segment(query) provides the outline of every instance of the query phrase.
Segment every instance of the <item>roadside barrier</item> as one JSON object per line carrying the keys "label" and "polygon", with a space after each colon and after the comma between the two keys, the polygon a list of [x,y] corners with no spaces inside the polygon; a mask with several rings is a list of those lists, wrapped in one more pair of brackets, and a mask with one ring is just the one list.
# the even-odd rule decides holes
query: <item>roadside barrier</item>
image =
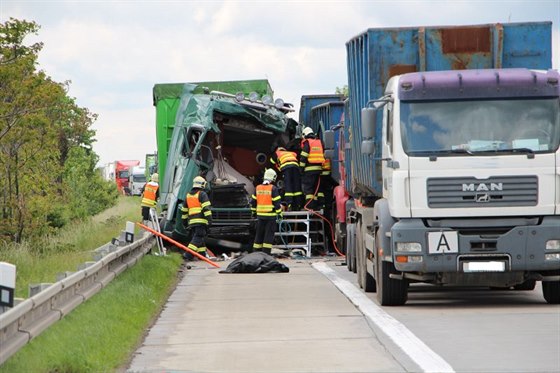
{"label": "roadside barrier", "polygon": [[16,305],[0,315],[0,364],[4,363],[12,355],[34,338],[103,288],[118,275],[138,262],[155,245],[155,237],[151,235],[144,235],[144,237],[125,246],[115,246],[116,241],[120,244],[125,242],[116,240],[95,250],[96,254],[95,261],[84,263],[77,272],[62,274],[63,278],[52,284],[41,284],[42,289],[36,294]]}

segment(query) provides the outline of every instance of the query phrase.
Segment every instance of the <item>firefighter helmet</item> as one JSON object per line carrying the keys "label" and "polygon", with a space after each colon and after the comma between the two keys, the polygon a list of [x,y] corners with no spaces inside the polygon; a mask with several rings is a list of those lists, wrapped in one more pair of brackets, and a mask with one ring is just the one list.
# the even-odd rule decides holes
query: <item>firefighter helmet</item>
{"label": "firefighter helmet", "polygon": [[275,181],[277,176],[276,172],[272,169],[267,169],[264,174],[264,178],[263,176],[264,181],[268,181],[273,182]]}
{"label": "firefighter helmet", "polygon": [[206,180],[201,176],[196,176],[193,180],[193,188],[197,188],[204,189],[206,185]]}
{"label": "firefighter helmet", "polygon": [[156,182],[156,183],[159,182],[159,177],[158,173],[155,173],[151,175],[151,181]]}
{"label": "firefighter helmet", "polygon": [[310,135],[313,135],[314,133],[313,129],[309,127],[305,127],[303,130],[303,136],[306,137]]}

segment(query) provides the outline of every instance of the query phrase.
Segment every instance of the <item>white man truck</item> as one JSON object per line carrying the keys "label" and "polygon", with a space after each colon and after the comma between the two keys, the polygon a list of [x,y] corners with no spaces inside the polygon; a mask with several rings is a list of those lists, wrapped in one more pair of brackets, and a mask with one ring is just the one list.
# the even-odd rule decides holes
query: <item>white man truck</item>
{"label": "white man truck", "polygon": [[[359,284],[367,292],[376,291],[380,305],[402,305],[407,302],[409,284],[419,282],[441,285],[476,286],[530,291],[541,280],[545,302],[560,304],[560,126],[559,73],[551,68],[551,22],[450,27],[430,27],[369,30],[347,42],[349,97],[345,109],[345,121],[338,151],[347,176],[335,192],[337,207],[346,219],[337,223],[345,239],[349,268],[357,271]],[[333,134],[326,131],[324,138],[328,152],[337,151]]]}

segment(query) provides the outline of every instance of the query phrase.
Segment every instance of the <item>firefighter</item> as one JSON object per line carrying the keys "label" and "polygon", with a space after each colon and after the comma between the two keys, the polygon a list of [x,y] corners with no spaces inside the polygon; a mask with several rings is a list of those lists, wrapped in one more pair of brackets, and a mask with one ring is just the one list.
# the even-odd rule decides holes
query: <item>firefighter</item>
{"label": "firefighter", "polygon": [[[208,195],[204,190],[206,186],[206,180],[201,176],[196,176],[193,180],[193,185],[191,191],[186,194],[185,205],[181,208],[183,225],[187,230],[191,230],[192,237],[187,247],[203,256],[208,257],[205,241],[208,227],[212,222],[211,204]],[[185,259],[189,259],[189,255],[184,255]]]}
{"label": "firefighter", "polygon": [[154,173],[151,177],[150,181],[144,185],[142,189],[141,212],[144,225],[145,224],[150,221],[150,208],[155,210],[159,196],[159,183],[158,185],[159,178],[158,174]]}
{"label": "firefighter", "polygon": [[282,219],[282,214],[281,197],[278,188],[273,184],[276,179],[276,172],[272,169],[267,169],[264,174],[263,183],[257,186],[255,192],[252,196],[251,203],[251,212],[257,217],[256,232],[253,247],[253,251],[263,251],[268,254],[271,254],[272,246],[277,224],[277,219]]}
{"label": "firefighter", "polygon": [[282,147],[278,147],[271,156],[270,161],[275,168],[280,172],[281,172],[284,183],[284,193],[283,200],[287,205],[288,209],[292,211],[298,211],[302,206],[303,198],[303,194],[301,190],[301,180],[299,166],[296,152],[289,151]]}
{"label": "firefighter", "polygon": [[320,207],[317,201],[318,186],[322,169],[322,165],[325,161],[322,141],[316,137],[313,131],[310,127],[305,127],[303,131],[304,138],[301,142],[301,148],[299,164],[302,175],[302,185],[303,193],[305,196],[305,207],[312,210],[318,210]]}

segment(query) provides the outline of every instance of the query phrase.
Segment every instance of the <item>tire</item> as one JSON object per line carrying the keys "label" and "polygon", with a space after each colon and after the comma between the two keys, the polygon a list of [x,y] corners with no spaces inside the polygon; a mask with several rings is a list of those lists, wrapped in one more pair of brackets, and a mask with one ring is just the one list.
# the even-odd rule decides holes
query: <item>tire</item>
{"label": "tire", "polygon": [[516,290],[525,291],[530,291],[535,289],[536,285],[536,280],[527,280],[522,283],[514,286],[515,291]]}
{"label": "tire", "polygon": [[543,281],[542,286],[543,296],[547,303],[552,304],[560,304],[560,281]]}
{"label": "tire", "polygon": [[376,292],[376,284],[375,280],[372,275],[368,273],[367,268],[367,251],[364,244],[364,238],[362,234],[362,227],[360,222],[357,229],[357,241],[356,246],[358,254],[357,255],[357,266],[358,282],[361,288],[366,292]]}
{"label": "tire", "polygon": [[408,282],[405,280],[397,280],[389,277],[389,273],[397,273],[393,264],[394,263],[383,261],[378,256],[377,261],[378,274],[377,283],[377,298],[379,303],[383,306],[398,306],[406,304],[408,293]]}

